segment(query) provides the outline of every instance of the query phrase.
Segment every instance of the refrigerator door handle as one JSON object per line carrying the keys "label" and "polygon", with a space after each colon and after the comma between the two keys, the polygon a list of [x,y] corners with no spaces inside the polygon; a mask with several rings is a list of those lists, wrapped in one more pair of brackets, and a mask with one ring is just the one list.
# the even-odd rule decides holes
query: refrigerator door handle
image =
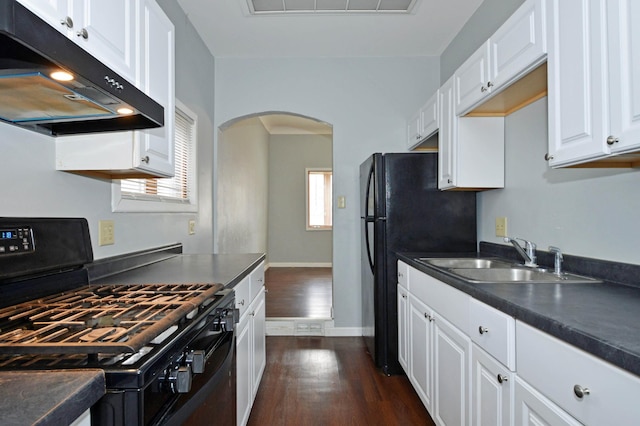
{"label": "refrigerator door handle", "polygon": [[373,274],[374,270],[374,265],[371,252],[371,243],[369,238],[368,225],[370,223],[375,223],[375,219],[371,218],[366,218],[364,222],[364,229],[365,237],[366,249],[369,265],[372,272]]}

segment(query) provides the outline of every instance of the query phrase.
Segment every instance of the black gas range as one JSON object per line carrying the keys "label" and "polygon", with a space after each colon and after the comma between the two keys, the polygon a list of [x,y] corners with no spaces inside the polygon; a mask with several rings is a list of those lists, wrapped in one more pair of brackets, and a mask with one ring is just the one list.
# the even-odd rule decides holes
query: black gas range
{"label": "black gas range", "polygon": [[85,219],[37,218],[0,218],[0,370],[37,370],[99,368],[105,371],[107,394],[91,409],[92,425],[140,425],[200,423],[215,405],[221,424],[235,424],[235,348],[234,325],[237,321],[233,292],[216,283],[163,283],[96,285],[89,282],[86,265],[93,260],[88,224]]}

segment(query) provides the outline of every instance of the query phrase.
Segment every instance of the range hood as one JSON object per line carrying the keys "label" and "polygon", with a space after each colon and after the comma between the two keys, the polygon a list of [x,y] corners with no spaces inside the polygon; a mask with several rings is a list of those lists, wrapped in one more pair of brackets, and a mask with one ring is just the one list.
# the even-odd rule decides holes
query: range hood
{"label": "range hood", "polygon": [[[164,126],[164,111],[163,107],[37,16],[15,0],[0,0],[0,121],[52,136],[141,129]],[[60,71],[70,74],[72,79],[64,82],[51,76]]]}

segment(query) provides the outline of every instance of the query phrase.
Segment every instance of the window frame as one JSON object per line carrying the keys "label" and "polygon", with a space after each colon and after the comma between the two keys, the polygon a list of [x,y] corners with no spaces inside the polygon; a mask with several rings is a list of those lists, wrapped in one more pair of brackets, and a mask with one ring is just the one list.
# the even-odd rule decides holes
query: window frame
{"label": "window frame", "polygon": [[[333,227],[333,171],[331,167],[323,167],[319,168],[305,168],[305,229],[308,231],[332,231]],[[311,172],[331,172],[331,194],[328,198],[331,203],[329,211],[331,215],[331,225],[315,226],[311,226],[309,223],[310,216],[309,207],[309,176]]]}
{"label": "window frame", "polygon": [[189,200],[174,199],[146,194],[140,194],[132,195],[121,192],[121,180],[112,180],[112,212],[145,212],[168,213],[184,213],[197,212],[198,207],[197,202],[197,193],[198,189],[197,180],[197,163],[196,158],[198,137],[197,134],[197,125],[198,119],[196,114],[185,105],[177,99],[175,99],[175,109],[174,114],[180,113],[186,116],[192,123],[193,137],[189,162],[190,174],[189,187]]}

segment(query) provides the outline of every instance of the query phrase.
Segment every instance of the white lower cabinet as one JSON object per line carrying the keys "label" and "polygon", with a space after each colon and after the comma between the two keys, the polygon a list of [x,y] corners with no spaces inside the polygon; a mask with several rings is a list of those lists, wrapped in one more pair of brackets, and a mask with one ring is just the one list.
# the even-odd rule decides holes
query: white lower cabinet
{"label": "white lower cabinet", "polygon": [[[408,348],[405,371],[421,400],[435,421],[440,426],[454,426],[469,425],[469,405],[470,339],[455,324],[467,323],[468,319],[468,296],[457,290],[404,264],[398,268],[407,271],[411,285],[411,291],[399,286],[398,299],[404,299],[403,294],[408,294],[408,304],[405,310],[399,309],[399,315],[406,315],[399,319],[399,332],[401,336],[406,332]],[[437,306],[450,317],[451,322],[438,312]],[[399,307],[407,302],[398,300]]]}
{"label": "white lower cabinet", "polygon": [[432,415],[437,425],[442,426],[470,425],[469,394],[470,338],[442,317],[435,313],[433,332],[433,347],[434,405]]}
{"label": "white lower cabinet", "polygon": [[515,381],[514,376],[516,375],[474,343],[471,352],[472,365],[471,372],[471,383],[472,425],[477,426],[507,426],[513,424],[513,402]]}
{"label": "white lower cabinet", "polygon": [[[250,275],[235,287],[236,297],[236,306],[240,311],[240,318],[236,331],[236,345],[237,421],[237,425],[246,425],[266,364],[266,344],[265,337],[266,325],[265,312],[265,293],[263,277],[253,281],[251,278],[264,276],[264,264],[262,264]],[[248,296],[252,293],[251,286],[257,286],[255,298],[249,303]]]}
{"label": "white lower cabinet", "polygon": [[398,318],[398,359],[401,366],[405,371],[409,371],[407,360],[408,351],[409,347],[408,342],[408,326],[407,322],[408,318],[409,301],[407,288],[402,287],[399,283],[398,288],[397,302]]}
{"label": "white lower cabinet", "polygon": [[398,298],[408,293],[408,309],[398,311],[405,329],[408,348],[405,370],[414,388],[437,425],[503,426],[508,425],[637,425],[640,418],[640,377],[626,371],[512,317],[406,264],[399,262],[399,270],[406,271],[409,289],[399,286]]}
{"label": "white lower cabinet", "polygon": [[409,345],[408,358],[407,362],[409,367],[406,371],[409,379],[421,400],[429,412],[432,413],[433,403],[433,360],[432,337],[433,333],[431,323],[433,319],[433,311],[414,296],[410,294],[408,309],[408,340]]}
{"label": "white lower cabinet", "polygon": [[579,426],[581,424],[552,402],[541,394],[519,377],[515,376],[514,409],[515,425],[530,426]]}

